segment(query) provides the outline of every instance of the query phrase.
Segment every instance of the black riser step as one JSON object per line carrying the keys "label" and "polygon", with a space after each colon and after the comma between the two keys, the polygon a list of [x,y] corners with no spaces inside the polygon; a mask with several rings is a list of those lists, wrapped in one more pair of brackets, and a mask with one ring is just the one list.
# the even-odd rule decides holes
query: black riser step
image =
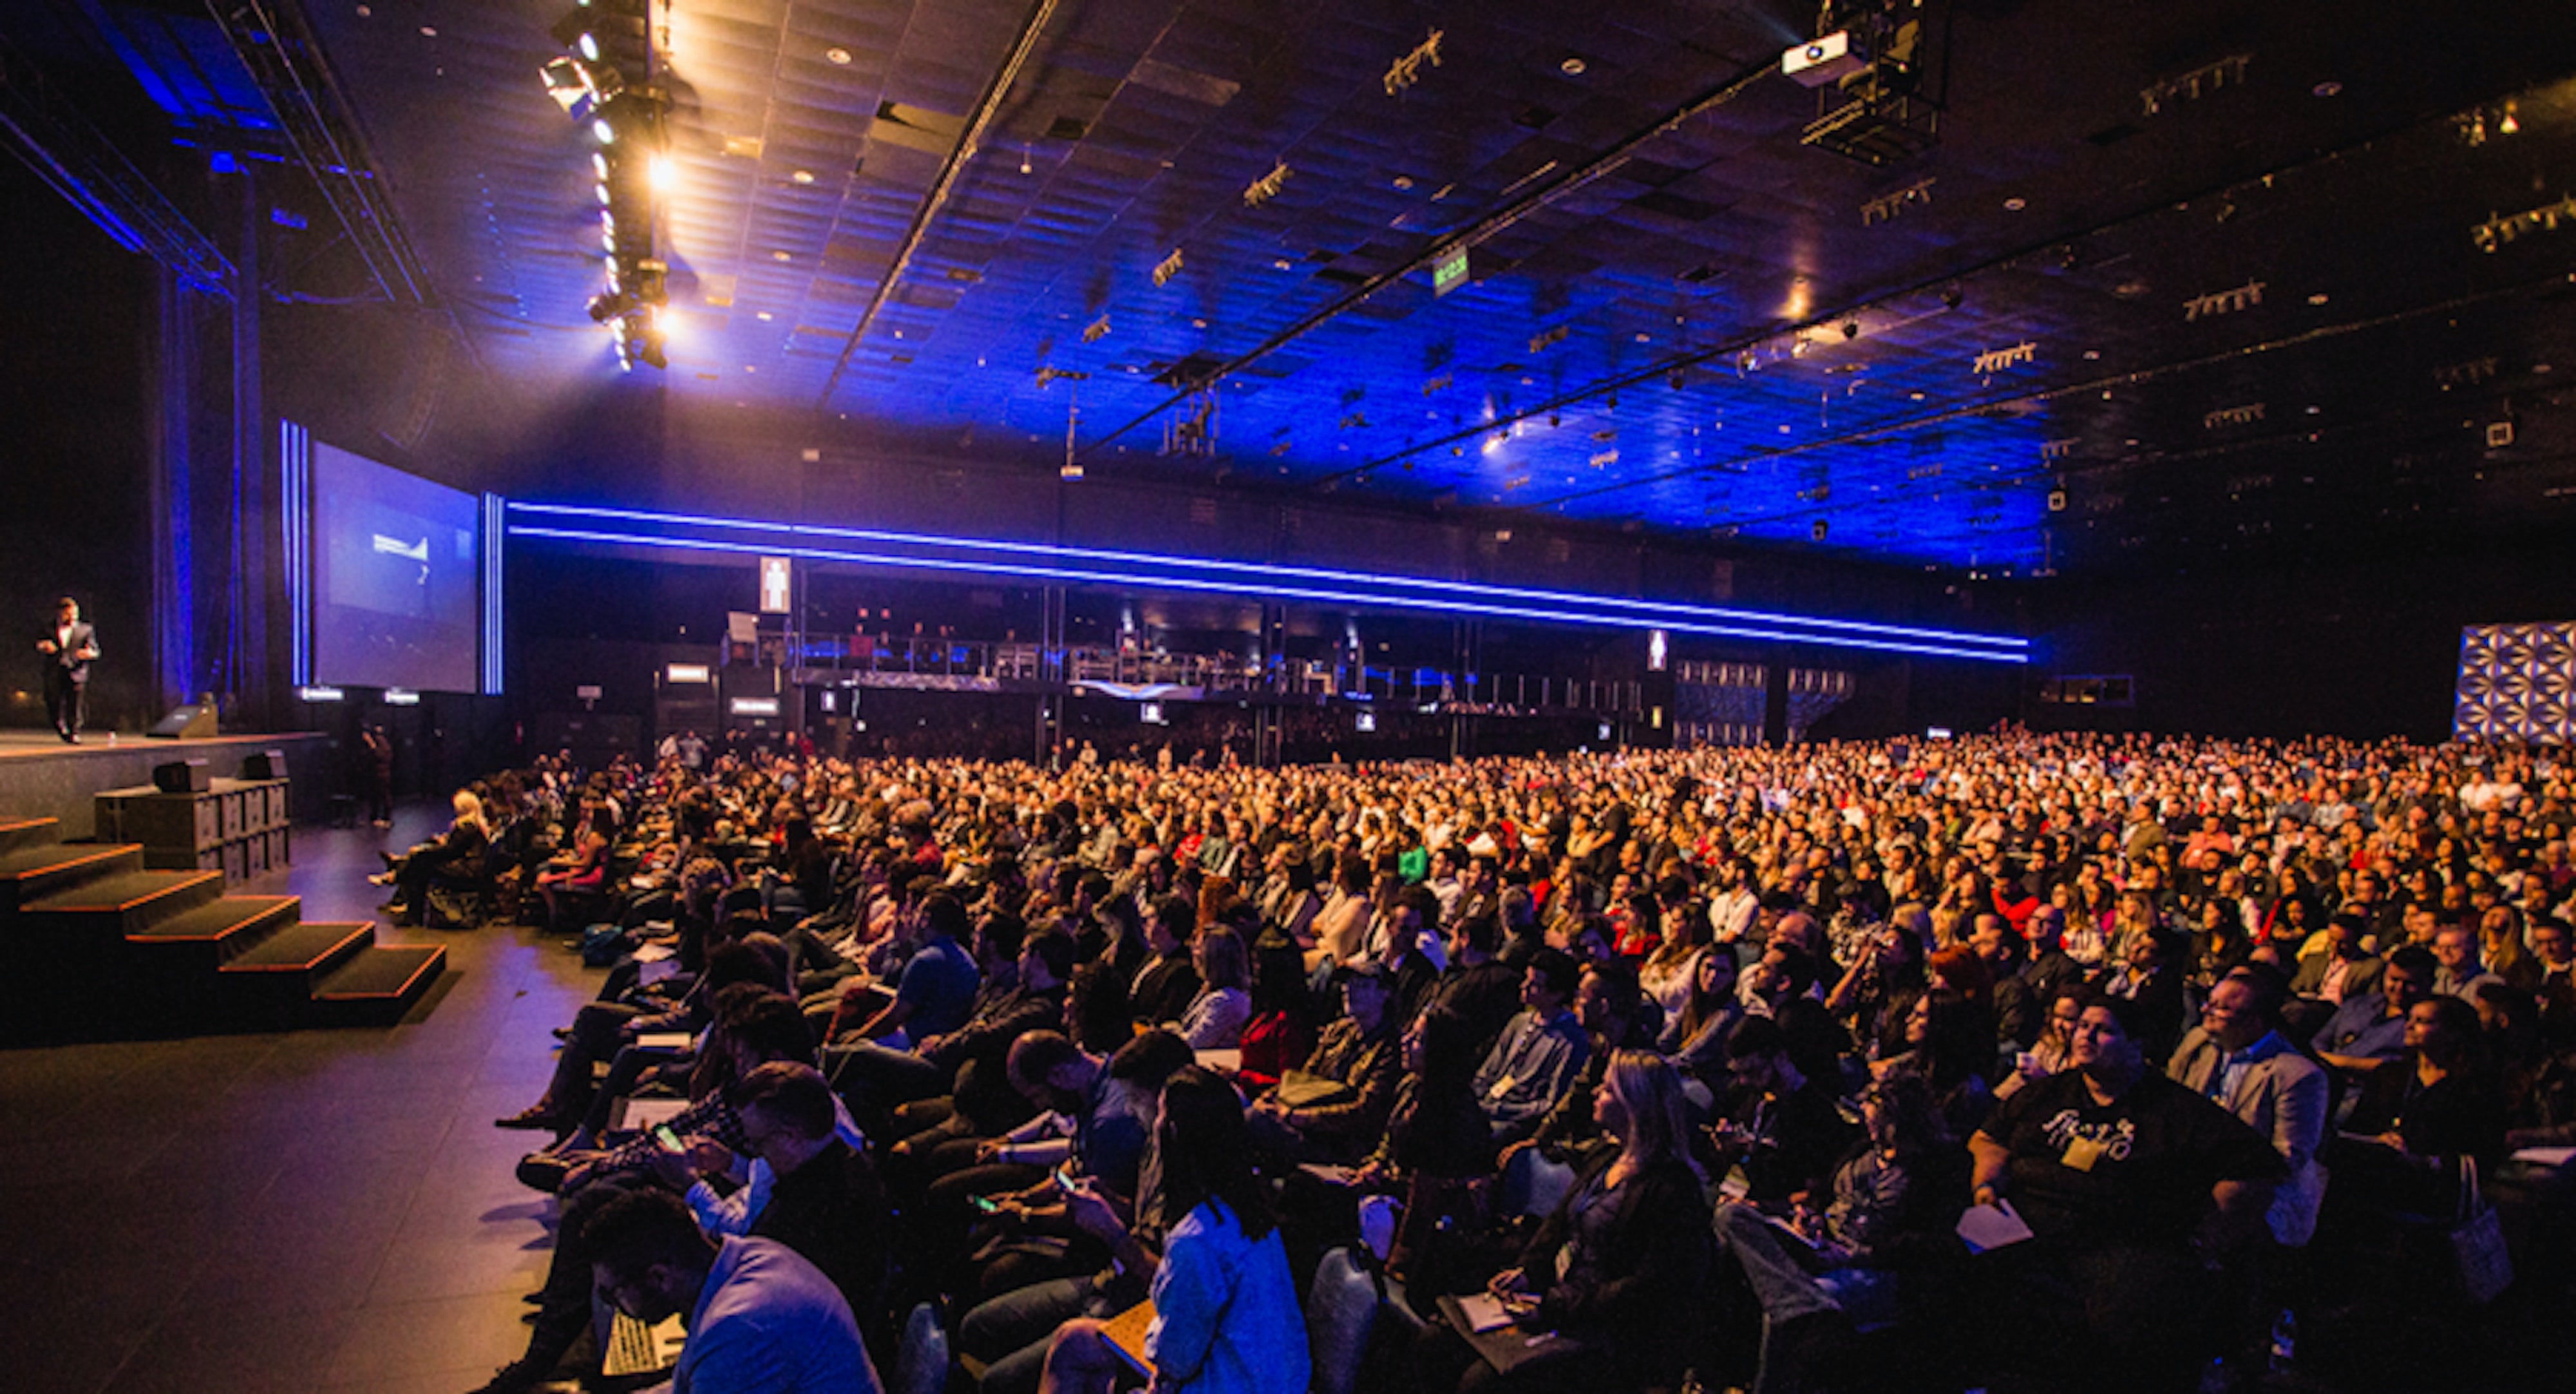
{"label": "black riser step", "polygon": [[99,927],[127,936],[143,931],[154,923],[211,902],[223,895],[224,879],[220,872],[179,872],[130,870],[91,879],[48,893],[18,906],[23,917],[83,931]]}
{"label": "black riser step", "polygon": [[439,945],[374,945],[351,957],[317,984],[308,1009],[313,1021],[329,1024],[390,1024],[399,1019],[428,991],[442,973],[447,950]]}
{"label": "black riser step", "polygon": [[272,932],[297,922],[301,901],[292,896],[226,896],[153,923],[125,938],[128,945],[157,959],[183,959],[194,972],[209,972],[260,945]]}
{"label": "black riser step", "polygon": [[87,881],[142,871],[142,848],[129,844],[62,844],[52,842],[0,853],[0,911],[15,910]]}
{"label": "black riser step", "polygon": [[374,945],[373,923],[296,922],[274,930],[253,947],[224,963],[216,975],[218,986],[212,1007],[257,1026],[283,1028],[297,1024],[307,1013],[314,991],[331,972]]}
{"label": "black riser step", "polygon": [[30,819],[0,819],[0,854],[58,843],[60,839],[59,821],[51,818]]}

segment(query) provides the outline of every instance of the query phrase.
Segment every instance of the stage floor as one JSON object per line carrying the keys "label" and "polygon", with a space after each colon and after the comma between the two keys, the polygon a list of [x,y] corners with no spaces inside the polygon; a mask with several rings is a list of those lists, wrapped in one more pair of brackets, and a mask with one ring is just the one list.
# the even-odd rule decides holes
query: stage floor
{"label": "stage floor", "polygon": [[0,730],[0,818],[55,817],[65,839],[86,839],[94,833],[93,796],[102,790],[150,785],[154,765],[185,759],[204,759],[212,777],[238,777],[245,757],[257,750],[279,750],[286,754],[296,822],[301,826],[325,819],[331,795],[340,790],[339,766],[330,737],[313,732],[223,736],[193,740],[166,740],[88,732],[79,745],[66,744],[48,730]]}
{"label": "stage floor", "polygon": [[75,758],[129,754],[138,749],[169,750],[182,746],[225,748],[254,748],[274,744],[281,740],[309,738],[306,733],[287,733],[283,735],[234,735],[186,741],[161,740],[99,731],[84,732],[80,745],[67,744],[49,730],[0,729],[0,760],[32,758]]}
{"label": "stage floor", "polygon": [[[440,942],[451,953],[443,982],[399,1026],[0,1051],[0,1204],[11,1217],[0,1282],[0,1385],[34,1394],[462,1394],[524,1348],[519,1294],[540,1285],[548,1257],[550,1200],[515,1183],[511,1170],[532,1135],[493,1128],[492,1120],[535,1101],[552,1069],[551,1027],[568,1022],[601,977],[534,930],[498,928],[466,933],[384,930],[386,943]],[[397,850],[437,830],[441,810],[426,804],[400,809],[393,831],[298,829],[295,867],[248,883],[249,892],[303,895],[307,919],[381,919],[365,876],[379,847]]]}

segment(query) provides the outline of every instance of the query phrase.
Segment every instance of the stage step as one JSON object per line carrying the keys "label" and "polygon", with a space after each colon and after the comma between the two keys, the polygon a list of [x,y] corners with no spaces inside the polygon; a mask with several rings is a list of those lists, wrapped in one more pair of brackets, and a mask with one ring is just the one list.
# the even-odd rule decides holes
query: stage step
{"label": "stage step", "polygon": [[22,907],[50,893],[86,879],[140,871],[142,867],[141,847],[129,844],[50,844],[34,845],[0,853],[0,909]]}
{"label": "stage step", "polygon": [[373,923],[300,922],[275,930],[255,945],[222,964],[217,975],[227,1014],[254,1025],[282,1028],[302,1023],[315,1016],[315,995],[326,976],[373,946]]}
{"label": "stage step", "polygon": [[225,975],[320,974],[374,941],[374,926],[371,922],[297,922],[276,931],[254,946],[230,959],[220,968]]}
{"label": "stage step", "polygon": [[59,821],[50,817],[20,820],[0,819],[0,854],[60,842]]}
{"label": "stage step", "polygon": [[442,946],[375,946],[367,948],[328,973],[313,990],[312,1001],[316,1016],[323,1021],[344,1020],[352,1023],[389,1024],[399,1019],[429,988],[441,973],[447,950]]}
{"label": "stage step", "polygon": [[0,819],[0,1021],[0,1043],[44,1043],[216,1032],[394,1024],[430,991],[443,971],[447,951],[441,946],[378,946],[373,922],[304,923],[297,896],[227,896],[221,871],[146,869],[139,845],[62,842],[54,819]]}
{"label": "stage step", "polygon": [[268,928],[295,921],[301,902],[294,896],[227,896],[155,922],[127,936],[128,942],[140,946],[185,946],[211,949],[217,961],[235,956],[255,945]]}
{"label": "stage step", "polygon": [[131,935],[156,922],[221,897],[225,879],[220,871],[187,872],[127,870],[85,881],[20,904],[21,913],[74,919],[113,918],[123,935]]}

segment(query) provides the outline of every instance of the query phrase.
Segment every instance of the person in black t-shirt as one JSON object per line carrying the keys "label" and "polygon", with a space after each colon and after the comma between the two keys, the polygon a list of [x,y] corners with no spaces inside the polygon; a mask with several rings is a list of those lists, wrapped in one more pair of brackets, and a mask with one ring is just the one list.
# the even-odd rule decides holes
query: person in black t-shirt
{"label": "person in black t-shirt", "polygon": [[1972,1139],[1975,1203],[1992,1206],[2007,1197],[2034,1233],[2034,1242],[1997,1251],[1998,1277],[2017,1293],[1993,1309],[2012,1313],[2013,1356],[2031,1357],[2062,1380],[2071,1363],[2090,1385],[2171,1388],[2200,1353],[2201,1307],[2213,1289],[2204,1267],[2261,1230],[2272,1187],[2287,1170],[2269,1141],[2214,1103],[2147,1069],[2140,1039],[2129,1027],[2130,1003],[2099,1000],[2086,1008],[2071,1037],[2070,1068],[2028,1085],[2003,1102]]}

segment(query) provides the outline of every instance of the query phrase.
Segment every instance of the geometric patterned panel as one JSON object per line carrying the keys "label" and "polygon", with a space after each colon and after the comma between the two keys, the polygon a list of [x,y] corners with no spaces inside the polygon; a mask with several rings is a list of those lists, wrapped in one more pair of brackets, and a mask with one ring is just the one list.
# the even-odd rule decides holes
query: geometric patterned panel
{"label": "geometric patterned panel", "polygon": [[2463,741],[2514,741],[2553,744],[2576,744],[2576,623],[2473,625],[2463,629],[2455,710],[2454,738]]}
{"label": "geometric patterned panel", "polygon": [[1855,674],[1844,670],[1791,668],[1788,675],[1789,690],[1787,720],[1790,742],[1803,742],[1808,730],[1825,715],[1849,699],[1856,688]]}
{"label": "geometric patterned panel", "polygon": [[1677,665],[1675,742],[1682,747],[1713,746],[1742,747],[1762,744],[1768,677],[1766,665],[1741,663],[1685,662]]}

